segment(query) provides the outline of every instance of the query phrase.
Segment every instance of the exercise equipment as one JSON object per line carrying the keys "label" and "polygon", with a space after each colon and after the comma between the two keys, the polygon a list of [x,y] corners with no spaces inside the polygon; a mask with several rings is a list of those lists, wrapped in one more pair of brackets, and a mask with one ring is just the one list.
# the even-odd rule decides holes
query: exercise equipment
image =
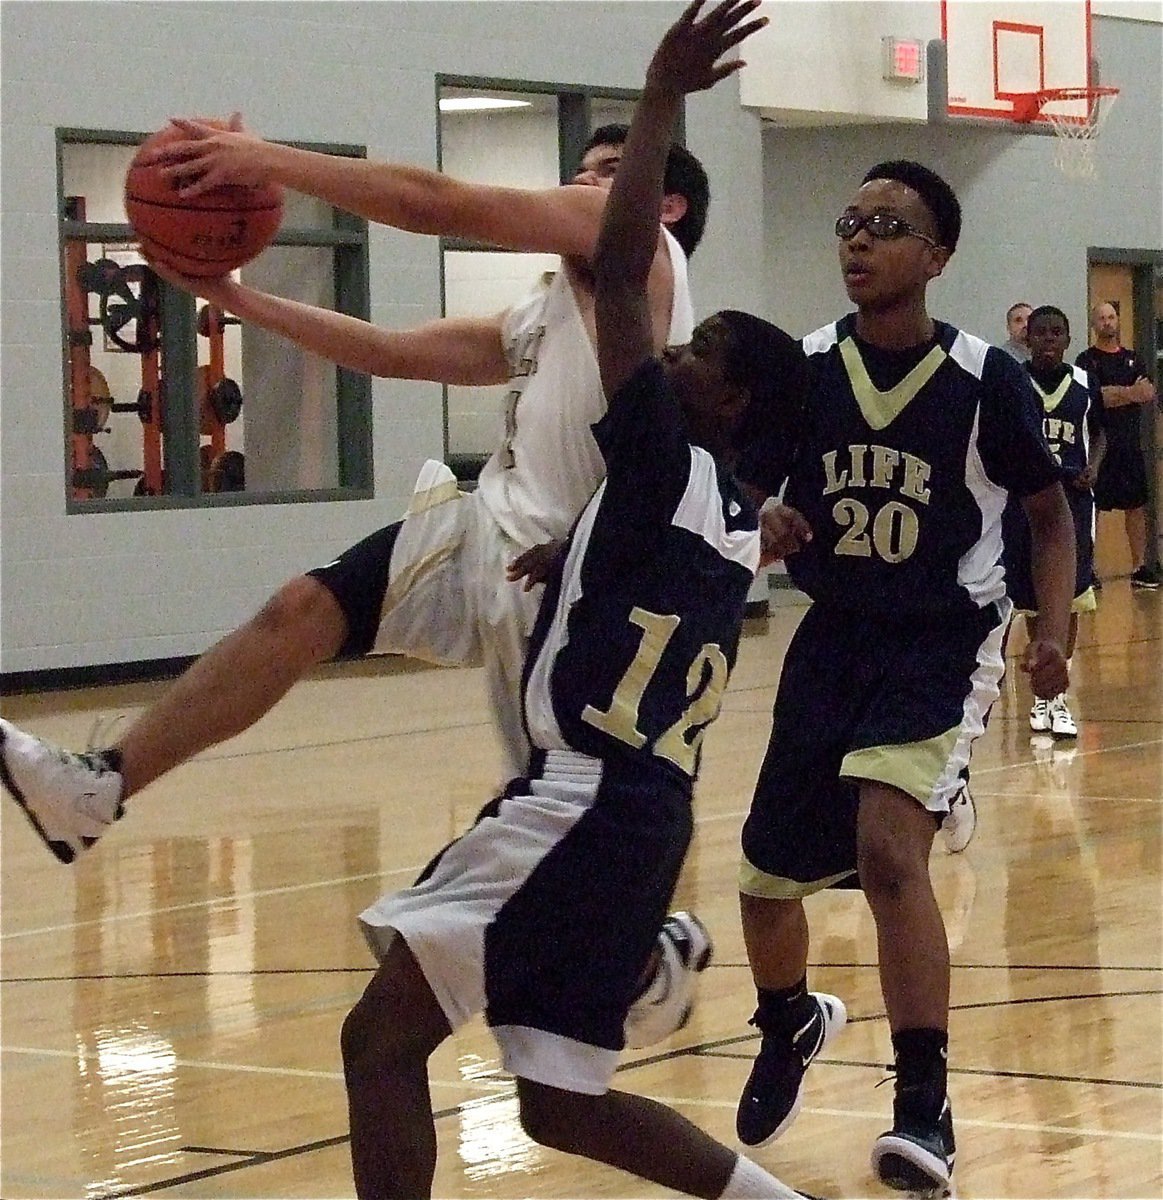
{"label": "exercise equipment", "polygon": [[91,448],[89,466],[82,468],[73,468],[73,488],[88,490],[94,497],[102,498],[107,495],[109,483],[114,480],[129,479],[143,479],[144,472],[137,469],[110,469],[103,453],[97,446]]}
{"label": "exercise equipment", "polygon": [[[113,479],[137,478],[134,496],[163,495],[167,484],[163,463],[163,351],[160,334],[160,283],[155,273],[144,263],[123,265],[106,256],[89,262],[89,244],[78,238],[65,243],[66,302],[68,334],[71,453],[70,487],[73,499],[104,498]],[[224,328],[241,323],[210,305],[202,305],[197,316],[197,333],[208,340],[210,362],[198,367],[195,383],[201,436],[208,439],[202,490],[240,490],[243,472],[234,458],[229,469],[212,476],[228,485],[211,488],[209,464],[229,453],[226,446],[226,426],[240,419],[244,396],[238,383],[225,374]],[[94,437],[108,432],[114,414],[136,414],[142,429],[142,470],[122,471],[111,468],[106,454],[94,444]],[[93,328],[101,328],[107,353],[134,354],[140,361],[141,384],[134,399],[117,402],[103,373],[92,361]],[[69,220],[85,222],[84,197],[69,197]]]}
{"label": "exercise equipment", "polygon": [[[64,246],[69,366],[69,390],[71,409],[71,488],[73,499],[103,498],[112,479],[141,477],[149,494],[162,492],[162,456],[160,348],[160,291],[156,275],[145,264],[120,265],[108,257],[88,262],[88,244],[80,239],[69,239]],[[105,431],[111,414],[134,411],[142,424],[143,470],[129,475],[111,469],[104,454],[93,443],[94,436]],[[93,328],[98,326],[117,350],[141,357],[141,387],[134,402],[120,405],[113,398],[104,375],[92,362]],[[85,222],[85,198],[69,197],[69,219]],[[94,296],[98,314],[91,312]]]}
{"label": "exercise equipment", "polygon": [[[241,413],[243,404],[243,394],[237,382],[225,374],[225,358],[224,335],[226,326],[240,324],[237,318],[229,317],[214,305],[206,304],[199,308],[196,325],[199,334],[207,339],[209,347],[209,362],[199,367],[199,380],[201,423],[201,435],[209,438],[211,459],[219,459],[227,453],[225,427],[237,420]],[[204,490],[242,490],[238,489],[213,489],[204,484]]]}

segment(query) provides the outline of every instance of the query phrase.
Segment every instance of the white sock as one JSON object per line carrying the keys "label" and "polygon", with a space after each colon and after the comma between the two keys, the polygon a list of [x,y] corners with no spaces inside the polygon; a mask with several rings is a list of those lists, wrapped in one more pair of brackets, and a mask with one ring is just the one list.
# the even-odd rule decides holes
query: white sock
{"label": "white sock", "polygon": [[781,1182],[755,1162],[740,1154],[737,1158],[734,1169],[719,1200],[801,1200],[801,1194]]}

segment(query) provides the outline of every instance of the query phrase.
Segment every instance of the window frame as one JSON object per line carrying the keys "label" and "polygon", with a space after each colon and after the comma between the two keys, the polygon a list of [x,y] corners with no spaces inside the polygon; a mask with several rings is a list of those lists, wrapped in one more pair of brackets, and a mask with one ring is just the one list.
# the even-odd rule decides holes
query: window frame
{"label": "window frame", "polygon": [[[66,148],[73,145],[140,145],[152,133],[64,126],[55,129],[62,392],[62,480],[66,515],[361,500],[374,498],[372,381],[368,375],[336,366],[337,439],[339,483],[333,488],[203,493],[199,457],[201,425],[197,395],[196,297],[162,282],[163,308],[160,334],[168,367],[162,425],[169,492],[151,496],[75,498],[72,494],[72,419],[65,245],[71,242],[126,242],[136,240],[130,224],[73,220],[67,212],[64,180]],[[281,227],[272,246],[333,248],[334,308],[367,321],[371,312],[368,222],[354,215],[333,207],[333,227]],[[367,159],[366,145],[283,141],[285,145],[338,156]]]}
{"label": "window frame", "polygon": [[[564,184],[573,178],[584,147],[593,129],[592,119],[595,100],[611,100],[635,103],[641,94],[640,89],[558,83],[438,73],[435,77],[434,110],[436,116],[437,168],[443,170],[443,127],[439,104],[443,89],[453,87],[555,96],[557,100],[558,168],[559,182]],[[442,386],[443,459],[454,471],[462,484],[471,487],[492,450],[479,454],[450,454],[449,388]],[[446,252],[522,253],[471,239],[441,236],[440,241],[440,312],[447,316]],[[675,140],[685,144],[685,105],[675,129]]]}

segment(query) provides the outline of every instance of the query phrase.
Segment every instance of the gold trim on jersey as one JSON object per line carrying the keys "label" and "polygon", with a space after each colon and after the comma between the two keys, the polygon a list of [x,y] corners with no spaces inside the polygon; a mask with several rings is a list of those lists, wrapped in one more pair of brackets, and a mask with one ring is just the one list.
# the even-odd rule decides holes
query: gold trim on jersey
{"label": "gold trim on jersey", "polygon": [[428,511],[450,501],[457,499],[460,495],[458,481],[453,478],[420,492],[415,492],[410,499],[407,516],[415,516]]}
{"label": "gold trim on jersey", "polygon": [[927,806],[937,781],[946,768],[951,754],[963,731],[959,725],[924,741],[895,745],[880,745],[849,752],[842,760],[840,776],[858,781],[865,780],[880,782],[899,789]]}
{"label": "gold trim on jersey", "polygon": [[839,349],[855,398],[863,416],[871,429],[878,431],[888,426],[929,381],[948,356],[940,345],[935,345],[915,367],[891,389],[882,392],[873,384],[853,339],[849,337],[840,342]]}
{"label": "gold trim on jersey", "polygon": [[1086,590],[1072,600],[1071,612],[1076,613],[1093,612],[1097,610],[1097,598],[1093,586],[1089,586]]}
{"label": "gold trim on jersey", "polygon": [[738,889],[742,894],[762,899],[797,899],[825,889],[856,873],[853,868],[823,879],[809,882],[802,882],[768,874],[762,871],[743,858],[739,864]]}
{"label": "gold trim on jersey", "polygon": [[407,564],[393,579],[385,591],[381,612],[381,622],[408,593],[417,586],[417,581],[441,568],[456,552],[462,540],[462,536],[458,534],[454,539],[429,553]]}
{"label": "gold trim on jersey", "polygon": [[1051,392],[1044,391],[1031,375],[1031,382],[1042,400],[1045,413],[1051,413],[1059,406],[1074,381],[1073,374],[1067,374],[1057,387]]}

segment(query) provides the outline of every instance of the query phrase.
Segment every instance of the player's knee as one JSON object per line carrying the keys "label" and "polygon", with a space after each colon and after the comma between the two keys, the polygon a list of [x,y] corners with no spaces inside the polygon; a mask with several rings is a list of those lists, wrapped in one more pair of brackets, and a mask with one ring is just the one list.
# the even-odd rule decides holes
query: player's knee
{"label": "player's knee", "polygon": [[892,903],[898,902],[923,874],[927,879],[927,861],[922,862],[907,843],[893,841],[890,837],[859,837],[857,851],[857,865],[860,884],[871,905],[875,905],[880,900]]}
{"label": "player's knee", "polygon": [[546,1086],[524,1079],[518,1079],[518,1091],[520,1123],[527,1136],[539,1145],[566,1153],[584,1154],[584,1131],[589,1126],[585,1110],[586,1096]]}
{"label": "player's knee", "polygon": [[256,614],[253,623],[265,638],[286,648],[288,654],[302,655],[316,662],[327,661],[338,653],[346,637],[346,619],[333,593],[314,577],[303,575],[284,584]]}
{"label": "player's knee", "polygon": [[348,1013],[341,1026],[340,1045],[345,1078],[349,1084],[358,1083],[361,1079],[392,1074],[395,1066],[426,1061],[427,1052],[418,1038],[409,1036],[409,1030],[365,996]]}

